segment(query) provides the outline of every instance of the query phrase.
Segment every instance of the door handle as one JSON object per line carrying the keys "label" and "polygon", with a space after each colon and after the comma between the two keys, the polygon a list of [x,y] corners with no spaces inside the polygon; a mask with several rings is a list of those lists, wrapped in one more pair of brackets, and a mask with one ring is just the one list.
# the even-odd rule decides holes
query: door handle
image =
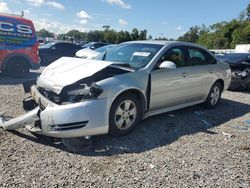
{"label": "door handle", "polygon": [[182,73],[182,77],[184,77],[184,78],[190,75],[187,73]]}

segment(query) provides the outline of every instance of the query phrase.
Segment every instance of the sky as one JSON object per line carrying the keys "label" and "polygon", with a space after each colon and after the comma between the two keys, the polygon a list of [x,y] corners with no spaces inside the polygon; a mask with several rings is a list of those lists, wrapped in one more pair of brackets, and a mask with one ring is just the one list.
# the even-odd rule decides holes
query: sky
{"label": "sky", "polygon": [[34,22],[36,30],[45,29],[55,33],[65,33],[73,29],[77,29],[81,31],[97,30],[101,30],[103,25],[109,25],[117,31],[124,30],[132,31],[133,28],[137,28],[140,30],[146,29],[149,35],[156,37],[176,38],[184,34],[192,26],[205,24],[206,26],[223,21],[228,21],[239,16],[240,12],[244,10],[250,2],[250,0],[211,0],[207,1],[203,0],[0,0],[0,12],[19,14],[23,11],[26,18],[30,19]]}

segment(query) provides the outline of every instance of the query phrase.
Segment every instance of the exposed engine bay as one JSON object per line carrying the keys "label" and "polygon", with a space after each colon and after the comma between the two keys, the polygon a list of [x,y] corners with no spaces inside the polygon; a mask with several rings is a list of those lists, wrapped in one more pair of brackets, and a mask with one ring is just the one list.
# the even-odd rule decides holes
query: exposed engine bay
{"label": "exposed engine bay", "polygon": [[95,99],[103,92],[102,88],[97,85],[96,82],[121,74],[127,73],[131,71],[124,69],[123,69],[113,66],[109,66],[89,77],[80,80],[70,85],[66,86],[62,89],[61,93],[58,94],[54,92],[41,87],[38,87],[38,91],[45,97],[51,101],[57,104],[63,104],[79,102],[89,99]]}

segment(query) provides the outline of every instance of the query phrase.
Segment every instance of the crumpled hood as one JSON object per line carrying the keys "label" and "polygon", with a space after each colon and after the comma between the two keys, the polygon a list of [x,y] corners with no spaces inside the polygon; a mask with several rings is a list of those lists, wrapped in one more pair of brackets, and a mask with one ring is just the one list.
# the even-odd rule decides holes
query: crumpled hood
{"label": "crumpled hood", "polygon": [[89,59],[97,56],[101,53],[87,48],[84,49],[82,49],[76,52],[76,56],[80,58]]}
{"label": "crumpled hood", "polygon": [[68,57],[62,57],[46,67],[40,76],[37,81],[37,86],[42,87],[59,94],[63,88],[64,87],[72,84],[80,80],[91,76],[96,73],[112,64],[112,62],[93,60],[88,60],[76,58]]}

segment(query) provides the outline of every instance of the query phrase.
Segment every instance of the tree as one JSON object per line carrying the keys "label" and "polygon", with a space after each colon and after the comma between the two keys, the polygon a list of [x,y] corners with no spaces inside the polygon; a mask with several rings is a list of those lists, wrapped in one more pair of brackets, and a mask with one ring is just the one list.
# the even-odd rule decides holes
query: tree
{"label": "tree", "polygon": [[152,35],[149,35],[148,40],[152,40],[153,39]]}
{"label": "tree", "polygon": [[109,42],[107,43],[112,43],[112,44],[116,43],[117,37],[117,32],[114,30],[107,30],[109,31],[105,31],[104,36],[104,41]]}
{"label": "tree", "polygon": [[73,38],[73,39],[77,40],[81,40],[83,35],[82,32],[81,32],[77,30],[72,30],[68,32],[67,31],[66,35]]}
{"label": "tree", "polygon": [[107,31],[111,28],[110,27],[109,25],[105,25],[101,27],[106,31]]}
{"label": "tree", "polygon": [[94,31],[90,31],[88,32],[86,37],[87,41],[94,42],[104,41],[104,33],[101,31],[96,30]]}
{"label": "tree", "polygon": [[147,30],[141,30],[139,36],[139,38],[137,39],[142,40],[146,40],[147,38]]}
{"label": "tree", "polygon": [[179,41],[190,42],[195,43],[197,42],[199,37],[200,27],[198,26],[193,26],[195,27],[190,27],[189,31],[187,32],[182,36],[178,38]]}
{"label": "tree", "polygon": [[200,28],[199,26],[191,27],[188,32],[186,32],[183,36],[179,37],[179,39],[178,40],[196,43],[200,44],[207,47],[208,48],[212,49],[216,49],[235,48],[236,43],[237,44],[250,43],[250,3],[243,12],[241,12],[239,19],[234,19],[228,22],[222,22],[216,23],[208,27],[204,26],[203,24]]}
{"label": "tree", "polygon": [[139,32],[138,29],[134,28],[132,31],[131,35],[130,33],[131,40],[138,40],[139,36]]}
{"label": "tree", "polygon": [[248,4],[246,11],[247,19],[250,20],[250,4]]}
{"label": "tree", "polygon": [[44,37],[42,38],[49,37],[54,37],[54,34],[53,33],[48,31],[44,29],[41,30],[36,32],[36,35],[39,37]]}

